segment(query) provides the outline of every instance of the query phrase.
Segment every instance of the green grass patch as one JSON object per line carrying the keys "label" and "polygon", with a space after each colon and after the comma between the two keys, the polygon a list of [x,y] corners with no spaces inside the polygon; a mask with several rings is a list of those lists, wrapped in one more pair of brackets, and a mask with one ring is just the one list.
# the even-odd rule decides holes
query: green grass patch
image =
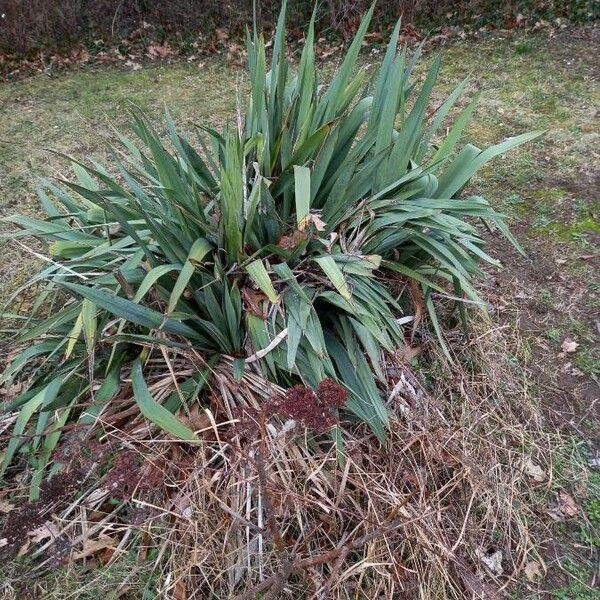
{"label": "green grass patch", "polygon": [[564,587],[551,590],[550,593],[553,597],[559,600],[598,600],[598,593],[597,589],[593,589],[589,583],[593,574],[592,568],[572,561],[565,561],[562,566],[564,571],[569,575],[569,583]]}

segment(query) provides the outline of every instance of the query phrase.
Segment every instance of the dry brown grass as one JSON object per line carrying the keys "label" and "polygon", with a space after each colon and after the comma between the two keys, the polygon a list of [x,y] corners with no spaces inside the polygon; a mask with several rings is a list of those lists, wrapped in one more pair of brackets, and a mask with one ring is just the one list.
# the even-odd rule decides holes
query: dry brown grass
{"label": "dry brown grass", "polygon": [[[116,560],[137,540],[140,565],[145,564],[150,547],[160,549],[153,559],[161,598],[382,598],[462,599],[474,597],[497,598],[521,576],[526,561],[538,559],[536,534],[542,526],[536,512],[540,489],[550,482],[536,483],[526,472],[530,460],[551,475],[552,465],[543,462],[555,440],[543,432],[522,377],[508,358],[516,352],[509,332],[481,318],[469,336],[449,340],[458,353],[454,366],[430,351],[426,379],[403,364],[388,365],[389,386],[386,391],[392,421],[387,441],[380,445],[362,424],[343,424],[344,450],[327,437],[316,437],[293,422],[275,422],[261,417],[260,407],[281,391],[255,373],[247,373],[241,381],[232,381],[230,365],[222,364],[215,369],[216,383],[206,395],[206,411],[193,406],[183,418],[203,435],[199,447],[184,446],[156,436],[139,417],[129,420],[136,410],[127,392],[101,417],[102,445],[141,456],[144,464],[118,475],[96,475],[102,452],[86,463],[88,477],[83,496],[46,512],[53,533],[28,549],[41,573],[68,557],[104,564]],[[150,389],[157,400],[174,390],[173,374],[157,370]],[[178,380],[198,367],[197,357],[172,355],[169,361]],[[247,437],[235,418],[243,406],[255,409],[258,433]],[[500,551],[502,572],[488,568],[485,559]],[[123,500],[117,506],[106,501],[115,495]]]}

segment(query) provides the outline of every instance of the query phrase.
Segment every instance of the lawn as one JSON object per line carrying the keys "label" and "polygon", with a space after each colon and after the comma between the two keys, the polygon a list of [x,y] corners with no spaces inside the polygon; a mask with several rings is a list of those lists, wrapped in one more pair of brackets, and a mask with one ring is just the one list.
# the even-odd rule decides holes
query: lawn
{"label": "lawn", "polygon": [[[591,471],[575,483],[571,474],[600,452],[600,344],[599,220],[600,158],[600,84],[596,57],[600,52],[600,27],[560,30],[552,39],[542,36],[496,37],[454,43],[443,49],[442,92],[446,92],[470,74],[469,92],[481,92],[478,116],[466,134],[469,141],[482,146],[535,128],[547,131],[543,138],[495,161],[471,184],[510,216],[512,228],[527,252],[523,257],[498,240],[489,240],[505,267],[479,283],[499,328],[517,329],[519,352],[514,352],[528,379],[531,396],[542,408],[547,428],[560,430],[573,452],[559,454],[550,461],[560,466],[549,493],[565,488],[579,504],[576,518],[553,529],[553,542],[543,549],[550,575],[541,585],[543,590],[560,598],[593,598],[590,588],[599,543],[598,474]],[[46,148],[79,157],[103,159],[109,122],[120,128],[128,121],[127,110],[130,102],[141,107],[158,120],[165,104],[177,122],[191,133],[195,124],[220,125],[234,114],[236,89],[246,87],[239,68],[218,59],[205,62],[150,66],[135,71],[115,69],[87,70],[6,83],[0,89],[0,216],[18,212],[36,213],[35,178],[66,174],[63,160]],[[0,300],[5,300],[30,274],[35,259],[25,247],[4,244],[0,258]],[[56,585],[73,586],[74,582],[67,577]],[[370,62],[378,60],[377,50],[371,49]]]}

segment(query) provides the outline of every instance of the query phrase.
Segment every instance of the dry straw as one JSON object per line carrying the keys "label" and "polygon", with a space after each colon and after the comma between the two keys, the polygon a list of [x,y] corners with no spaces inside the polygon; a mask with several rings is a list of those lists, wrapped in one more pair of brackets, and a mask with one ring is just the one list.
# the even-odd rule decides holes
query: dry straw
{"label": "dry straw", "polygon": [[[97,464],[87,461],[88,477],[82,497],[46,514],[53,533],[28,549],[38,560],[40,574],[66,558],[118,562],[130,548],[137,548],[139,569],[143,568],[151,548],[158,549],[154,559],[159,598],[431,598],[502,597],[502,590],[519,576],[526,561],[536,557],[535,532],[539,526],[534,509],[539,486],[524,472],[529,460],[539,461],[550,439],[543,434],[521,378],[508,361],[507,333],[486,320],[474,324],[470,342],[450,340],[463,364],[477,365],[470,370],[449,364],[443,356],[429,355],[430,364],[439,365],[427,384],[402,362],[387,364],[390,428],[386,443],[380,444],[364,424],[341,423],[345,445],[342,452],[326,437],[316,436],[299,424],[265,414],[263,407],[284,392],[250,371],[237,383],[228,376],[229,364],[214,368],[215,384],[205,394],[206,410],[188,413],[186,423],[197,431],[202,441],[194,447],[170,440],[139,418],[127,423],[134,401],[125,395],[100,417],[104,433],[99,445],[144,459],[130,462],[122,478],[111,473],[98,477]],[[174,351],[168,353],[172,371],[157,368],[150,380],[151,394],[160,399],[191,371],[190,358]],[[242,424],[249,414],[257,421],[253,434]],[[107,504],[107,498],[120,496],[124,501],[117,506]],[[135,572],[123,582],[123,593]]]}

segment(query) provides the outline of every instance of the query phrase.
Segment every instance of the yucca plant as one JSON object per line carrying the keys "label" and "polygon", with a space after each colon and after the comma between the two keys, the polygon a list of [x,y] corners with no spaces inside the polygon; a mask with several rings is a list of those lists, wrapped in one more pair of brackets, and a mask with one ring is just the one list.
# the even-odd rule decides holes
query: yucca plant
{"label": "yucca plant", "polygon": [[[19,412],[1,467],[2,475],[20,448],[29,454],[34,468],[32,491],[34,498],[66,421],[91,424],[130,381],[140,412],[170,434],[189,441],[197,438],[175,415],[182,404],[197,399],[200,388],[210,382],[211,365],[221,360],[231,364],[231,378],[240,378],[248,369],[285,388],[300,383],[312,388],[328,377],[348,388],[347,416],[366,421],[378,438],[384,438],[387,415],[378,385],[386,380],[385,362],[405,340],[403,282],[421,286],[423,302],[439,332],[431,292],[479,302],[472,283],[481,260],[498,265],[486,252],[475,222],[493,223],[498,231],[512,240],[502,217],[481,197],[460,198],[460,193],[475,172],[492,158],[538,135],[530,132],[484,150],[458,142],[475,107],[475,97],[447,130],[445,120],[467,85],[465,80],[429,115],[428,107],[441,62],[437,57],[422,84],[412,76],[421,48],[411,55],[398,47],[400,24],[394,30],[378,72],[357,66],[358,55],[374,9],[369,10],[344,58],[328,85],[317,81],[312,17],[297,72],[293,73],[285,53],[285,2],[274,35],[270,70],[263,36],[248,33],[247,48],[251,92],[244,117],[220,133],[203,126],[194,144],[179,133],[167,113],[164,139],[138,109],[132,112],[137,142],[120,135],[111,155],[111,168],[72,160],[74,181],[45,182],[39,192],[46,219],[16,216],[6,219],[21,228],[12,236],[33,236],[48,246],[47,263],[29,282],[39,290],[15,342],[24,348],[3,373],[2,382],[25,381],[25,390],[3,410]],[[145,382],[144,366],[150,355],[169,368],[160,349],[195,356],[196,373],[182,381],[165,401],[153,398]]]}

